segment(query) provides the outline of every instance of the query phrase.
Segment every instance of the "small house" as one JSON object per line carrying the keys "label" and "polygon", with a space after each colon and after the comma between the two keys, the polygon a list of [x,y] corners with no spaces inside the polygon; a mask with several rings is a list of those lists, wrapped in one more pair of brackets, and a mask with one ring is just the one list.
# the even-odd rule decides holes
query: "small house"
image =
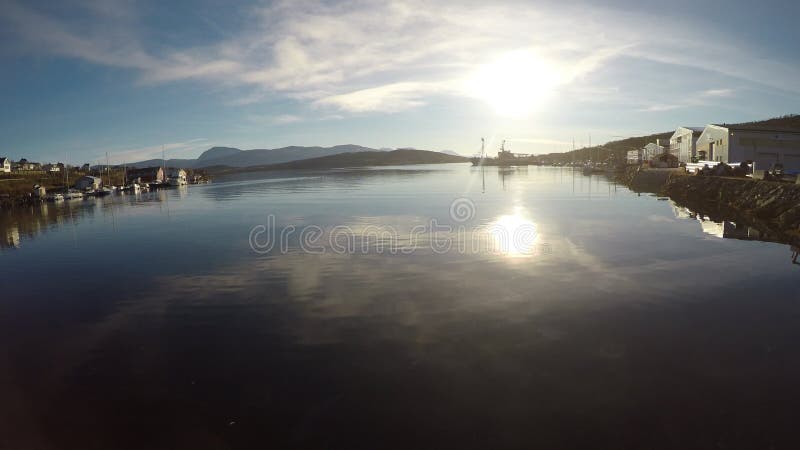
{"label": "small house", "polygon": [[187,174],[184,169],[174,168],[169,168],[167,171],[167,179],[172,183],[178,185],[183,185],[187,184]]}
{"label": "small house", "polygon": [[10,173],[11,171],[11,162],[9,158],[5,157],[0,157],[0,173]]}
{"label": "small house", "polygon": [[147,167],[149,168],[131,169],[127,169],[126,175],[128,180],[134,182],[140,183],[165,182],[165,174],[162,167]]}
{"label": "small house", "polygon": [[642,164],[642,155],[643,149],[637,150],[631,150],[627,152],[626,161],[627,164],[633,165]]}
{"label": "small house", "polygon": [[704,132],[704,127],[678,127],[670,139],[670,153],[676,156],[680,162],[686,163],[693,162],[693,159],[697,157],[696,152],[696,144],[700,136]]}
{"label": "small house", "polygon": [[102,187],[103,183],[101,178],[92,176],[82,176],[77,180],[75,184],[75,188],[81,190],[96,190]]}
{"label": "small house", "polygon": [[662,144],[660,140],[655,143],[648,143],[642,150],[642,161],[651,161],[661,155],[668,152],[668,147]]}

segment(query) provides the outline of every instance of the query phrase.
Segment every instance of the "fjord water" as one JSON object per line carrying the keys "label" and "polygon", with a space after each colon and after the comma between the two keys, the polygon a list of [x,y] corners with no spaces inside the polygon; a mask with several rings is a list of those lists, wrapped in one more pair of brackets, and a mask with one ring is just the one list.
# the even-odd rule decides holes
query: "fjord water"
{"label": "fjord water", "polygon": [[[585,177],[563,168],[478,169],[458,164],[244,175],[184,189],[1,211],[0,306],[0,448],[465,448],[783,448],[798,444],[794,426],[800,391],[800,266],[792,265],[789,245],[726,237],[730,224],[700,223],[665,199],[634,193],[599,176]],[[492,238],[493,228],[523,226],[532,231],[522,244],[466,249],[458,244],[475,235]],[[344,226],[355,245],[344,252],[322,239],[311,249],[298,235],[303,228],[328,232]],[[365,236],[377,229],[395,234],[387,239],[403,249],[394,252]],[[286,233],[285,245],[265,246],[271,231]],[[432,226],[451,226],[451,231],[433,237]],[[452,247],[433,245],[440,237]]]}

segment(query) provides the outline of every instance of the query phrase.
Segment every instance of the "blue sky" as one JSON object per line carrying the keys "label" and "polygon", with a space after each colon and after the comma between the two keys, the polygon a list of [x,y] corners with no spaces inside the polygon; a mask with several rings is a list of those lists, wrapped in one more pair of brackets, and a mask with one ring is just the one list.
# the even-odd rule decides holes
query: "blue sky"
{"label": "blue sky", "polygon": [[493,149],[501,139],[509,139],[511,150],[537,153],[568,150],[574,137],[578,146],[629,136],[715,122],[738,122],[800,112],[800,33],[796,24],[800,2],[694,1],[521,1],[517,2],[331,1],[242,2],[234,5],[221,1],[128,2],[123,0],[42,2],[0,0],[0,155],[44,161],[94,162],[110,152],[113,163],[158,157],[163,144],[169,157],[194,157],[214,144],[248,148],[354,143],[374,147],[409,147],[454,150],[468,155],[478,150],[482,135]]}

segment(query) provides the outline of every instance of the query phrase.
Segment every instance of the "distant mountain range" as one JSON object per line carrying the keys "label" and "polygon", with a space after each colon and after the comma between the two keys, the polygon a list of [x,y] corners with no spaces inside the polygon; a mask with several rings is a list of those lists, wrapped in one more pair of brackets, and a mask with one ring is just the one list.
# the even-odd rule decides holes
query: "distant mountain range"
{"label": "distant mountain range", "polygon": [[374,166],[424,164],[433,164],[467,162],[469,158],[451,155],[441,152],[407,149],[384,151],[375,150],[356,152],[350,152],[267,165],[242,167],[235,168],[231,167],[213,166],[207,167],[210,172],[217,174],[274,170],[321,169]]}
{"label": "distant mountain range", "polygon": [[[225,167],[240,168],[271,165],[347,153],[376,152],[383,152],[392,151],[392,149],[374,149],[357,145],[348,144],[329,147],[312,147],[292,146],[274,149],[262,149],[244,150],[228,147],[214,147],[204,152],[196,159],[166,159],[166,165],[170,167],[193,168]],[[163,159],[151,159],[128,164],[128,166],[138,168],[164,165]],[[461,156],[449,150],[441,153],[457,156]]]}

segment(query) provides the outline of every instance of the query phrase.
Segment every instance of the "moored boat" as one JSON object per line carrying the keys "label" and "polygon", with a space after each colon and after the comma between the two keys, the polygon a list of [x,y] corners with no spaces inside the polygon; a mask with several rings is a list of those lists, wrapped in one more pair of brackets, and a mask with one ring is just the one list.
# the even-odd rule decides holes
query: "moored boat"
{"label": "moored boat", "polygon": [[484,149],[484,139],[482,139],[481,155],[471,158],[471,161],[474,166],[525,166],[535,164],[539,165],[532,155],[528,154],[517,154],[505,149],[505,139],[502,142],[496,158],[486,157]]}

